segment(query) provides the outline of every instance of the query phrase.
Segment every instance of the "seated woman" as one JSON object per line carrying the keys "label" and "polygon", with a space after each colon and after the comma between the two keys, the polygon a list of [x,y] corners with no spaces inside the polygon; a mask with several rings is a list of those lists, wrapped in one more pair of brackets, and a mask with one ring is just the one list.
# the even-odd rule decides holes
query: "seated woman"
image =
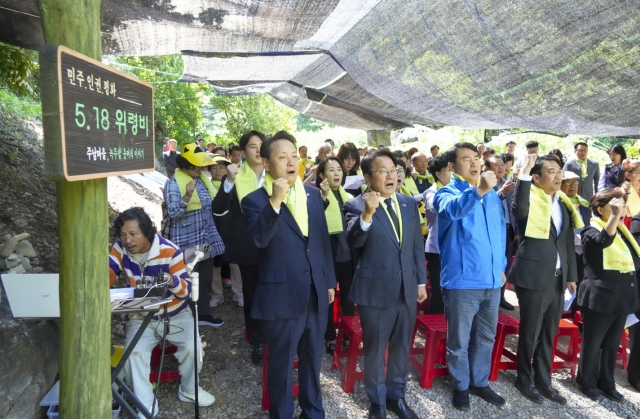
{"label": "seated woman", "polygon": [[[161,271],[168,282],[167,297],[174,297],[168,305],[167,312],[170,319],[170,329],[167,335],[167,341],[178,348],[175,355],[179,362],[179,371],[181,376],[178,397],[181,401],[194,403],[195,399],[195,379],[194,320],[189,306],[191,283],[187,274],[182,252],[176,245],[157,234],[155,225],[142,208],[134,207],[123,212],[115,219],[114,228],[119,237],[110,252],[109,261],[110,284],[113,284],[122,272],[127,276],[127,287],[144,287],[144,277],[156,277]],[[124,367],[125,378],[140,401],[152,414],[158,412],[158,402],[154,403],[153,387],[149,381],[151,353],[153,348],[160,342],[165,321],[157,316],[154,316],[131,354]],[[130,344],[143,322],[140,316],[134,315],[126,326],[125,348]],[[215,397],[199,387],[198,396],[200,406],[208,406],[214,403]],[[198,373],[203,363],[199,362]],[[198,350],[203,351],[200,343]]]}
{"label": "seated woman", "polygon": [[591,201],[591,207],[594,215],[589,226],[585,227],[581,234],[585,267],[584,278],[578,293],[578,305],[582,307],[583,327],[583,338],[578,371],[576,380],[584,394],[593,400],[598,400],[601,391],[611,400],[619,402],[625,399],[615,388],[614,373],[619,343],[628,315],[637,310],[640,304],[637,289],[636,271],[640,263],[640,248],[632,235],[622,222],[625,212],[624,193],[618,189],[603,189],[595,194]]}

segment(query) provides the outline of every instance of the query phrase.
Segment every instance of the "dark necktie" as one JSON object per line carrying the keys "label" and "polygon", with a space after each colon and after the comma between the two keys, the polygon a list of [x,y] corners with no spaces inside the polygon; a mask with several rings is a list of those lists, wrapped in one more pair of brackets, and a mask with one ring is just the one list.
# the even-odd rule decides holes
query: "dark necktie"
{"label": "dark necktie", "polygon": [[394,208],[393,207],[393,202],[392,198],[386,198],[385,202],[387,206],[387,210],[395,228],[398,238],[399,240],[400,234],[400,228],[399,221]]}

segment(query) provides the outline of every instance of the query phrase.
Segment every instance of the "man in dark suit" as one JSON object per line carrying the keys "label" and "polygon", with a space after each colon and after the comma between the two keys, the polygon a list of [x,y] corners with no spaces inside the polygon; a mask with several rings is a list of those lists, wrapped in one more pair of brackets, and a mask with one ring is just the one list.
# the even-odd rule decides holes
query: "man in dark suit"
{"label": "man in dark suit", "polygon": [[[357,266],[348,299],[358,306],[363,334],[365,387],[371,403],[368,418],[377,419],[386,418],[386,408],[392,411],[402,419],[417,419],[416,414],[404,403],[405,387],[408,376],[411,337],[416,317],[416,301],[423,302],[426,298],[426,273],[419,212],[414,200],[396,193],[397,179],[395,156],[389,150],[378,150],[368,154],[362,159],[361,168],[371,192],[361,195],[344,205],[348,244],[357,252]],[[388,344],[387,375],[385,380],[385,353]]]}
{"label": "man in dark suit", "polygon": [[574,239],[574,221],[571,216],[575,211],[571,202],[562,200],[560,190],[563,174],[560,161],[555,156],[546,155],[539,158],[534,154],[529,156],[518,180],[513,201],[513,211],[517,220],[522,242],[516,253],[516,258],[508,276],[508,281],[515,285],[520,307],[520,326],[517,357],[517,378],[514,386],[528,399],[538,403],[543,402],[543,397],[560,404],[566,404],[566,400],[551,385],[551,369],[553,344],[563,309],[565,287],[575,294],[577,276]]}
{"label": "man in dark suit", "polygon": [[177,150],[177,141],[174,139],[168,139],[168,151],[165,153],[163,153],[163,160],[166,170],[166,174],[169,179],[173,177],[175,172],[177,168],[176,156],[180,154]]}
{"label": "man in dark suit", "polygon": [[[242,280],[243,304],[246,328],[249,342],[253,348],[251,358],[255,366],[263,361],[263,340],[260,320],[251,318],[251,313],[258,276],[258,253],[249,236],[241,207],[241,200],[249,193],[261,187],[264,181],[264,171],[260,151],[261,144],[267,137],[259,131],[249,131],[240,138],[239,145],[246,157],[245,165],[235,174],[228,173],[212,204],[213,214],[225,214],[220,223],[220,233],[225,243],[225,252],[222,260],[231,264],[238,264]],[[230,164],[227,169],[237,167]]]}
{"label": "man in dark suit", "polygon": [[580,182],[577,194],[585,199],[585,200],[590,201],[594,193],[598,191],[598,186],[600,178],[600,173],[599,164],[595,161],[588,159],[588,145],[584,142],[579,142],[574,145],[574,150],[576,155],[576,159],[569,160],[564,166],[564,171],[570,171],[578,175]]}
{"label": "man in dark suit", "polygon": [[250,238],[258,250],[258,276],[251,316],[262,321],[263,335],[267,343],[268,357],[268,380],[270,403],[269,418],[292,419],[294,411],[292,388],[293,362],[298,354],[299,401],[303,418],[320,419],[325,417],[319,379],[329,303],[333,301],[336,282],[324,205],[319,189],[304,185],[298,176],[298,156],[294,138],[282,130],[262,143],[260,151],[266,172],[265,185],[242,199],[242,208]]}

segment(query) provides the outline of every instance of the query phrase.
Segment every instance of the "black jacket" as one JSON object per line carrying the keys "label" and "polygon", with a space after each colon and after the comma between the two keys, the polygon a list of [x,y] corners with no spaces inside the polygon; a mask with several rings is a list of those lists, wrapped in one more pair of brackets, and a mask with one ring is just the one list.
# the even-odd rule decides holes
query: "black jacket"
{"label": "black jacket", "polygon": [[[603,313],[612,313],[625,315],[635,312],[640,306],[638,291],[638,282],[636,276],[636,272],[624,273],[617,271],[603,269],[603,249],[613,244],[615,236],[609,236],[605,230],[599,231],[595,227],[588,226],[581,232],[584,264],[585,264],[584,277],[579,289],[577,300],[579,306]],[[640,265],[640,259],[625,238],[621,236],[626,245],[630,248],[636,270]]]}
{"label": "black jacket", "polygon": [[555,277],[556,263],[558,255],[560,255],[562,271],[562,289],[566,288],[566,282],[577,282],[577,269],[576,265],[573,223],[569,211],[565,205],[561,203],[563,217],[562,230],[558,233],[553,222],[550,223],[550,230],[548,239],[541,239],[531,238],[524,235],[528,221],[530,193],[532,182],[518,180],[513,198],[512,207],[520,236],[520,245],[516,253],[514,262],[508,274],[508,281],[516,286],[528,289],[542,291],[557,291],[559,277]]}

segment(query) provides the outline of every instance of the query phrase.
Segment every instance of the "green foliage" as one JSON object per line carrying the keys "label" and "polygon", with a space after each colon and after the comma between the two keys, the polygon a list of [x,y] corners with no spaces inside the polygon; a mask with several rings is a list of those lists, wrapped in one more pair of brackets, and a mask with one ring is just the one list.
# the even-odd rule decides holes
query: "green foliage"
{"label": "green foliage", "polygon": [[42,114],[40,102],[28,97],[19,98],[11,91],[0,89],[0,108],[5,112],[11,113],[22,119],[33,120],[41,120]]}
{"label": "green foliage", "polygon": [[300,113],[295,117],[296,121],[296,127],[297,131],[317,132],[323,129],[327,124],[323,122],[310,117],[304,114]]}
{"label": "green foliage", "polygon": [[227,143],[231,141],[237,142],[241,135],[250,130],[257,130],[267,134],[272,134],[283,129],[293,133],[295,111],[278,102],[266,94],[243,96],[231,96],[213,95],[210,99],[211,105],[221,111],[224,115],[224,124],[227,132],[216,135],[215,141]]}
{"label": "green foliage", "polygon": [[8,89],[20,96],[29,97],[37,99],[39,96],[39,68],[37,52],[24,49],[16,46],[0,43],[0,88]]}

